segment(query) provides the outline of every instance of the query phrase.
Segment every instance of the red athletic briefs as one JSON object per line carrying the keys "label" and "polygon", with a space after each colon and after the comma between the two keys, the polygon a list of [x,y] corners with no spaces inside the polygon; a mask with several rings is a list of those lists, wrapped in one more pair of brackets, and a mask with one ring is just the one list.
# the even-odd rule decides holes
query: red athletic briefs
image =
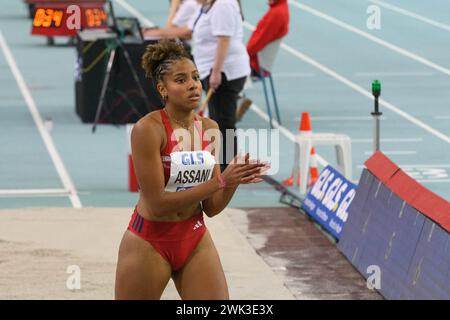
{"label": "red athletic briefs", "polygon": [[136,207],[129,223],[128,229],[132,232],[150,243],[154,249],[160,253],[162,257],[166,259],[174,270],[180,269],[185,263],[202,238],[207,229],[204,223],[202,211],[186,220],[174,222],[168,222],[152,221],[144,219],[138,212]]}

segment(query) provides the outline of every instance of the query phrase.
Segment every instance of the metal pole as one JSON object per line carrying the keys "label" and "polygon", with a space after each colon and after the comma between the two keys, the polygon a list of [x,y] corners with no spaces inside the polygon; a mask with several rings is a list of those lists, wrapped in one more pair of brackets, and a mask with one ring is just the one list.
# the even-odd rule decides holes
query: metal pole
{"label": "metal pole", "polygon": [[379,110],[379,103],[378,99],[380,95],[381,91],[381,85],[379,81],[375,79],[372,83],[372,91],[374,98],[374,112],[371,113],[374,119],[374,128],[373,153],[374,153],[380,149],[380,119],[382,114]]}
{"label": "metal pole", "polygon": [[96,129],[100,116],[103,106],[106,95],[106,91],[109,85],[109,82],[112,69],[115,60],[116,54],[116,49],[115,47],[111,49],[108,61],[107,68],[100,95],[99,100],[97,107],[96,114],[94,122],[92,129],[92,133],[95,133]]}

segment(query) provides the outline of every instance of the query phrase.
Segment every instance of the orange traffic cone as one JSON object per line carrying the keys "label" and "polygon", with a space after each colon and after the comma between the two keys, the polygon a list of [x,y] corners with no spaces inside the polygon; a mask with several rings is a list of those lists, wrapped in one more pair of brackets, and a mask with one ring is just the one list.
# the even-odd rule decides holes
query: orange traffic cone
{"label": "orange traffic cone", "polygon": [[311,155],[310,164],[310,180],[308,186],[312,186],[317,180],[319,175],[319,171],[318,171],[316,155],[314,146],[311,148],[310,157]]}
{"label": "orange traffic cone", "polygon": [[300,134],[310,134],[312,133],[312,129],[310,121],[309,113],[307,112],[302,112],[300,126],[299,128]]}
{"label": "orange traffic cone", "polygon": [[[286,186],[292,186],[294,181],[294,173],[292,170],[292,173],[290,177],[285,179],[285,180],[282,181],[282,184]],[[299,186],[300,182],[298,176],[297,182],[297,186]]]}
{"label": "orange traffic cone", "polygon": [[[299,131],[301,135],[308,135],[312,134],[312,129],[309,114],[308,112],[302,112],[300,124]],[[311,185],[317,180],[318,174],[317,164],[314,147],[313,146],[310,153],[311,157],[311,167],[310,165],[311,180],[309,185]],[[290,177],[282,181],[282,184],[288,186],[292,186],[295,180],[294,173],[293,169]],[[298,187],[300,184],[300,171],[297,177],[296,183]],[[298,165],[297,163],[293,166]]]}

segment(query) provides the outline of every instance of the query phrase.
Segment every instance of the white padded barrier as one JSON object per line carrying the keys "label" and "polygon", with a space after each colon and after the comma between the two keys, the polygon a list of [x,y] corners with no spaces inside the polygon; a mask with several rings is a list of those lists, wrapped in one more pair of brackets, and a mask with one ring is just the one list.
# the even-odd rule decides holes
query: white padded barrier
{"label": "white padded barrier", "polygon": [[347,179],[351,180],[352,176],[352,164],[351,141],[350,137],[342,134],[324,133],[314,133],[306,135],[302,134],[296,135],[295,150],[294,178],[298,176],[298,172],[300,169],[300,194],[302,195],[306,194],[310,160],[310,151],[313,146],[322,145],[331,145],[335,147],[338,167],[338,170],[343,173]]}

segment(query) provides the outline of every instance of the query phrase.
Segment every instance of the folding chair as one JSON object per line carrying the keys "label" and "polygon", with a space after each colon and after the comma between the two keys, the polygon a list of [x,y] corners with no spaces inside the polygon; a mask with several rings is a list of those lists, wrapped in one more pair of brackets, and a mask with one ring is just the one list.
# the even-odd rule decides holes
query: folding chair
{"label": "folding chair", "polygon": [[264,47],[257,55],[260,68],[260,76],[263,86],[267,111],[269,116],[270,123],[270,127],[273,128],[272,121],[272,117],[271,108],[268,95],[268,91],[265,79],[265,74],[266,72],[269,79],[273,100],[277,119],[277,121],[281,126],[281,121],[276,96],[271,70],[280,46],[282,39],[277,39]]}

